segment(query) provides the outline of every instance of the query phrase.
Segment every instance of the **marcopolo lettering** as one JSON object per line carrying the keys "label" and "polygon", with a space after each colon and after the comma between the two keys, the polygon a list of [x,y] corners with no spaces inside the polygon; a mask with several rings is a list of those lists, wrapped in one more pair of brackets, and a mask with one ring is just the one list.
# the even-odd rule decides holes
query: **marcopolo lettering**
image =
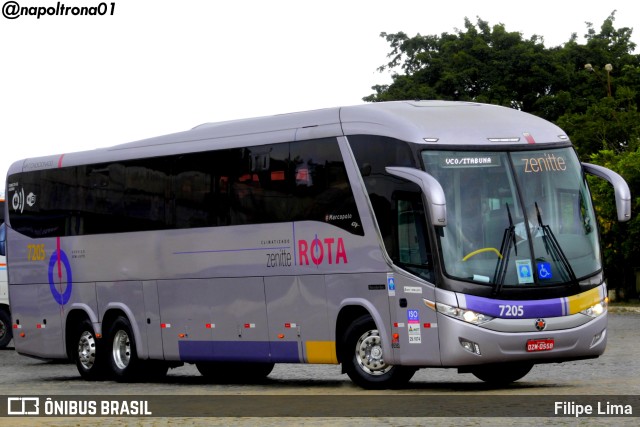
{"label": "marcopolo lettering", "polygon": [[337,238],[329,237],[321,239],[317,235],[310,242],[304,239],[298,239],[298,247],[299,265],[310,265],[311,262],[317,266],[321,264],[347,264],[348,262],[346,249],[342,238]]}

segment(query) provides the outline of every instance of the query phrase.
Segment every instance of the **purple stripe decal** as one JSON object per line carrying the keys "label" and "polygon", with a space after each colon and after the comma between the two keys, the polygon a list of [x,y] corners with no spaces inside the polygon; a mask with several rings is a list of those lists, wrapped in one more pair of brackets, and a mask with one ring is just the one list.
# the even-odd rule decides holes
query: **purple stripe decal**
{"label": "purple stripe decal", "polygon": [[288,363],[299,363],[301,362],[298,349],[298,342],[277,341],[279,342],[271,342],[272,362]]}
{"label": "purple stripe decal", "polygon": [[466,308],[481,313],[495,317],[506,318],[527,318],[550,317],[559,317],[565,315],[566,311],[566,304],[564,298],[559,298],[543,300],[527,300],[523,301],[515,300],[498,300],[468,295],[465,295],[466,304]]}
{"label": "purple stripe decal", "polygon": [[228,361],[251,362],[266,362],[299,363],[300,361],[297,342],[237,341],[179,341],[179,348],[180,360],[188,362],[207,361]]}

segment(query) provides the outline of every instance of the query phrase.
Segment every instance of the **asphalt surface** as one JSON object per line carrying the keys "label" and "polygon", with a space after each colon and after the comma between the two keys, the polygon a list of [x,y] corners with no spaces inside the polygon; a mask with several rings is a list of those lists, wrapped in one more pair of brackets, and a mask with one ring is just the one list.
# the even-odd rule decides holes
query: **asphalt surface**
{"label": "asphalt surface", "polygon": [[[458,374],[456,369],[423,369],[418,371],[407,387],[401,390],[371,391],[363,390],[352,384],[337,365],[315,365],[285,364],[277,365],[266,381],[258,384],[209,384],[191,364],[171,370],[161,382],[125,384],[111,381],[89,382],[81,380],[74,365],[42,361],[18,355],[11,347],[0,352],[0,382],[5,396],[40,396],[44,399],[99,399],[104,396],[131,399],[170,399],[168,404],[186,407],[191,404],[202,404],[210,410],[194,411],[194,416],[163,417],[53,418],[0,417],[0,425],[44,425],[77,426],[86,424],[156,426],[195,425],[308,425],[312,426],[361,425],[375,426],[444,425],[488,426],[493,425],[637,425],[640,414],[640,403],[631,405],[633,417],[576,417],[572,414],[560,417],[539,416],[536,411],[526,417],[512,416],[514,411],[501,408],[501,404],[520,407],[525,411],[549,400],[568,403],[568,412],[572,411],[571,402],[583,400],[601,403],[606,410],[608,404],[623,406],[626,397],[640,397],[640,358],[637,353],[640,340],[640,308],[615,306],[610,309],[608,345],[605,354],[597,359],[556,364],[538,365],[524,378],[508,387],[492,389],[470,374]],[[201,417],[196,415],[210,414],[215,405],[222,410],[245,404],[250,407],[269,404],[289,409],[284,416],[265,416],[273,413],[273,406],[254,414],[237,411],[239,416]],[[412,404],[421,409],[433,403],[443,406],[454,405],[453,416],[413,417]],[[349,405],[363,405],[353,409],[353,416],[331,417],[314,405],[323,400],[340,415],[349,414]],[[491,417],[477,405],[485,401],[496,408],[496,417]],[[392,407],[379,397],[386,397]]]}

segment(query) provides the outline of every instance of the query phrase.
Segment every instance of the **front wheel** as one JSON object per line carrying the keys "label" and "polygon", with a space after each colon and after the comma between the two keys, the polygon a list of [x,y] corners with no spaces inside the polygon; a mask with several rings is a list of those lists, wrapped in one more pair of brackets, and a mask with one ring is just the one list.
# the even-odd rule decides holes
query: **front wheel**
{"label": "front wheel", "polygon": [[344,336],[344,351],[342,358],[344,370],[353,382],[366,389],[380,389],[393,388],[405,385],[415,373],[416,368],[404,366],[395,366],[386,362],[384,357],[381,337],[371,316],[365,315],[354,321],[346,330]]}
{"label": "front wheel", "polygon": [[471,373],[479,379],[493,386],[505,386],[522,378],[529,373],[533,366],[531,363],[503,363],[501,364],[497,364],[481,365],[476,367],[471,370]]}

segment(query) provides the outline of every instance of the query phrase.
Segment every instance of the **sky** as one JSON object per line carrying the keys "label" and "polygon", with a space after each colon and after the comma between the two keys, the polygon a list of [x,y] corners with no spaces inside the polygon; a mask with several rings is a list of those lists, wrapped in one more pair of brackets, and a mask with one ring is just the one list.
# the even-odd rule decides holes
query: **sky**
{"label": "sky", "polygon": [[[581,44],[589,21],[597,31],[604,20],[616,9],[614,26],[634,28],[633,41],[640,46],[640,4],[637,0],[583,1],[579,2],[539,0],[531,2],[460,0],[447,2],[428,0],[224,0],[15,0],[0,0],[4,10],[0,22],[0,188],[3,195],[7,170],[12,163],[22,159],[98,148],[186,130],[203,123],[362,103],[362,98],[373,93],[372,85],[391,83],[390,73],[376,70],[385,63],[390,49],[380,32],[433,35],[464,28],[465,17],[475,23],[478,17],[492,25],[503,23],[508,31],[521,32],[526,39],[535,34],[543,37],[546,48],[563,45],[575,32]],[[22,15],[9,19],[14,10],[37,11],[33,7],[45,7],[53,13],[61,4],[67,9],[68,15]],[[104,15],[74,16],[72,7],[93,6]]]}

